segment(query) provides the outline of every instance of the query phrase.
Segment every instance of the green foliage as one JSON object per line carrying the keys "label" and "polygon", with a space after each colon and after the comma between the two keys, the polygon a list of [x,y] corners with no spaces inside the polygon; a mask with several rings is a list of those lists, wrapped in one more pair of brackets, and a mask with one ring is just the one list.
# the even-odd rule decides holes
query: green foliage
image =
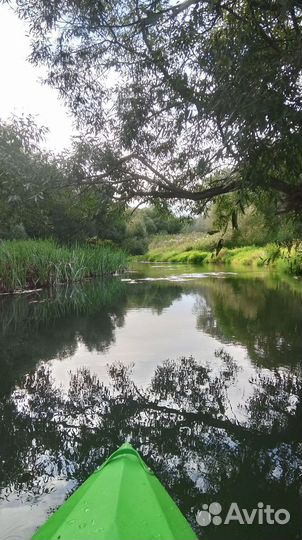
{"label": "green foliage", "polygon": [[130,215],[126,230],[126,237],[123,243],[123,247],[133,255],[141,255],[147,252],[151,234],[152,235],[162,233],[171,234],[179,232],[183,225],[183,218],[178,218],[169,210],[163,207],[156,206],[148,208],[136,210],[133,215]]}
{"label": "green foliage", "polygon": [[265,251],[265,258],[260,262],[264,265],[272,265],[279,269],[288,273],[295,274],[297,275],[302,274],[302,246],[301,242],[297,241],[296,243],[292,243],[285,245],[274,243],[267,245]]}
{"label": "green foliage", "polygon": [[[94,145],[88,141],[75,142],[71,153],[56,157],[42,152],[39,147],[43,133],[30,116],[26,119],[13,119],[9,122],[0,122],[0,239],[48,238],[52,237],[62,244],[85,243],[88,239],[105,240],[121,246],[132,254],[141,254],[147,251],[150,234],[155,234],[159,232],[172,233],[178,232],[182,225],[182,220],[174,216],[164,205],[136,210],[132,216],[123,203],[114,202],[114,191],[107,184],[101,185],[83,181],[83,175],[88,175],[101,166],[98,155],[94,153]],[[94,161],[88,165],[88,160],[93,153]]]}
{"label": "green foliage", "polygon": [[239,198],[237,194],[228,195],[223,197],[218,197],[212,206],[210,214],[213,220],[213,227],[222,231],[222,235],[227,231],[231,234],[232,244],[241,246],[254,244],[259,245],[263,245],[275,241],[280,242],[291,241],[300,237],[301,224],[299,218],[278,213],[277,210],[276,200],[270,199],[265,195],[259,193],[257,197],[251,197],[248,199]]}
{"label": "green foliage", "polygon": [[44,130],[36,125],[32,118],[14,118],[7,122],[0,122],[0,239],[40,238],[52,237],[63,243],[85,242],[87,238],[95,236],[102,239],[108,239],[119,244],[123,241],[126,231],[126,218],[124,206],[113,202],[111,193],[102,186],[88,185],[74,185],[85,164],[86,157],[81,144],[75,144],[71,155],[63,155],[56,157],[41,151],[39,146],[41,142]]}
{"label": "green foliage", "polygon": [[50,240],[46,241],[27,240],[23,241],[12,240],[0,243],[0,292],[12,292],[25,289],[32,289],[64,283],[76,282],[85,278],[114,273],[123,270],[127,263],[127,257],[123,251],[103,246],[85,246],[63,247]]}
{"label": "green foliage", "polygon": [[39,144],[43,138],[44,128],[38,128],[31,117],[22,118],[13,118],[8,122],[0,122],[0,234],[2,238],[26,237],[27,233],[26,223],[31,221],[34,226],[43,231],[45,218],[41,202],[43,198],[42,192],[49,183],[57,183],[59,172],[54,164],[52,156],[44,154],[39,150]]}
{"label": "green foliage", "polygon": [[147,230],[149,234],[176,234],[180,232],[183,226],[185,220],[184,218],[175,216],[166,206],[161,205],[157,205],[146,209],[142,211]]}
{"label": "green foliage", "polygon": [[130,236],[128,237],[127,237],[123,243],[123,247],[127,250],[126,251],[133,255],[141,255],[147,252],[148,246],[147,237]]}
{"label": "green foliage", "polygon": [[283,247],[277,244],[269,244],[262,247],[258,247],[254,245],[234,248],[230,248],[224,247],[218,251],[214,249],[210,251],[195,249],[189,245],[185,251],[183,241],[177,248],[172,251],[168,249],[168,245],[163,243],[162,247],[155,247],[148,252],[146,256],[147,260],[154,262],[166,262],[196,264],[219,264],[230,265],[235,268],[248,266],[252,267],[265,266],[272,268],[291,274],[302,275],[302,248],[299,242],[289,247]]}
{"label": "green foliage", "polygon": [[[204,233],[193,232],[191,233],[185,233],[174,235],[159,235],[153,236],[149,246],[150,250],[158,249],[164,251],[171,251],[182,252],[194,250],[203,251],[214,251],[216,248],[218,243],[221,238],[221,233],[216,233],[212,235]],[[231,247],[232,243],[231,235],[228,231],[224,238],[225,245]]]}
{"label": "green foliage", "polygon": [[194,251],[190,251],[192,252],[189,252],[188,261],[189,263],[194,264],[201,264],[207,260],[209,255],[207,252]]}
{"label": "green foliage", "polygon": [[279,245],[275,244],[270,244],[266,246],[266,254],[267,258],[266,259],[267,263],[272,263],[276,261],[276,259],[280,257],[281,253],[281,249]]}
{"label": "green foliage", "polygon": [[161,253],[158,249],[158,251],[155,250],[148,253],[148,259],[150,260],[164,262],[186,263],[195,264],[201,264],[206,261],[210,257],[210,253],[206,252],[202,252],[197,250],[187,250],[183,252],[178,252],[174,251],[170,252],[165,252]]}

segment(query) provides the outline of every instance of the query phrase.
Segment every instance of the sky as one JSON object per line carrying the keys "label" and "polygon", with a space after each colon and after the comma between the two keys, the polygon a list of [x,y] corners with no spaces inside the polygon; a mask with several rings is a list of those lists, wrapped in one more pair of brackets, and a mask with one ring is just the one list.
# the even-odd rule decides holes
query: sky
{"label": "sky", "polygon": [[8,6],[0,5],[0,119],[6,119],[12,114],[19,116],[23,114],[30,114],[34,116],[38,124],[47,126],[50,130],[44,146],[53,151],[60,151],[69,146],[73,132],[72,120],[67,108],[59,98],[57,91],[45,85],[40,82],[45,74],[45,70],[31,65],[27,59],[30,53],[30,40],[25,22],[20,20]]}

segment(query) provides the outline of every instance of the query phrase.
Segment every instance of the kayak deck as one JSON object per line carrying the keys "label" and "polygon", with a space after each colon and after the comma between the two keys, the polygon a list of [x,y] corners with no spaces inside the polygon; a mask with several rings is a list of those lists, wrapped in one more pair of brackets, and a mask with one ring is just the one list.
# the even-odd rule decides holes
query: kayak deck
{"label": "kayak deck", "polygon": [[130,444],[125,443],[107,459],[108,460],[84,482],[33,536],[33,540],[196,540],[197,538],[186,519],[155,475],[146,465],[136,450]]}

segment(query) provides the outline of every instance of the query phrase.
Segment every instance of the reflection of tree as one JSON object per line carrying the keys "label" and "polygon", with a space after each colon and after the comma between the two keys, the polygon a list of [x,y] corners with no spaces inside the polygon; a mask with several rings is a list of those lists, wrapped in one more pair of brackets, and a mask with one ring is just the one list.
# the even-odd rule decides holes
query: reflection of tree
{"label": "reflection of tree", "polygon": [[0,299],[0,393],[8,391],[17,377],[33,367],[40,360],[46,361],[57,357],[64,358],[75,353],[79,341],[85,344],[88,350],[103,351],[114,341],[115,328],[123,325],[126,312],[130,307],[151,307],[159,313],[181,295],[181,291],[177,288],[170,286],[160,288],[147,284],[143,286],[131,287],[116,279],[89,282],[83,286],[64,287],[37,294],[29,299],[23,295],[13,299],[5,297]]}
{"label": "reflection of tree", "polygon": [[176,287],[170,284],[160,282],[154,283],[142,282],[144,283],[137,283],[135,287],[133,287],[129,295],[127,304],[129,308],[133,307],[138,308],[140,307],[145,308],[152,308],[155,313],[159,315],[176,300],[181,298],[182,292],[183,292],[181,287]]}
{"label": "reflection of tree", "polygon": [[[249,413],[250,425],[255,427],[264,425],[268,425],[271,434],[282,432],[283,440],[296,441],[301,441],[302,415],[302,396],[301,373],[296,374],[275,370],[272,377],[267,377],[263,375],[258,375],[258,379],[250,381],[256,385],[255,391],[247,406]],[[260,388],[259,381],[261,382]]]}
{"label": "reflection of tree", "polygon": [[88,284],[84,287],[70,287],[53,290],[37,295],[30,299],[20,296],[12,300],[7,298],[1,298],[0,321],[0,348],[1,352],[0,371],[1,391],[5,392],[13,385],[16,377],[31,369],[40,359],[45,361],[57,357],[63,358],[74,354],[79,340],[86,344],[89,349],[103,350],[113,341],[115,326],[123,324],[125,300],[125,285],[118,280],[108,280]]}
{"label": "reflection of tree", "polygon": [[[157,368],[148,388],[143,390],[135,386],[129,368],[115,364],[109,368],[112,385],[106,386],[85,370],[71,377],[68,393],[56,388],[47,369],[43,366],[24,377],[40,360],[72,355],[80,340],[90,350],[102,351],[113,342],[116,326],[122,326],[128,309],[140,307],[152,309],[159,314],[185,291],[200,298],[195,308],[199,327],[222,341],[236,341],[246,346],[252,359],[262,366],[272,361],[276,365],[296,365],[300,349],[297,327],[300,305],[298,296],[288,290],[267,288],[261,280],[245,280],[238,278],[221,280],[208,278],[199,283],[141,283],[129,285],[114,279],[100,282],[92,282],[80,287],[64,288],[30,298],[2,299],[0,314],[0,375],[1,389],[5,395],[1,409],[0,443],[1,485],[13,490],[30,490],[36,494],[47,490],[47,479],[61,475],[81,482],[97,465],[127,437],[140,449],[187,514],[191,518],[204,501],[219,500],[225,508],[233,500],[242,502],[242,506],[250,507],[262,499],[277,507],[286,506],[296,517],[299,426],[301,422],[300,384],[295,373],[276,370],[270,378],[258,377],[251,382],[255,391],[248,401],[242,404],[241,422],[230,413],[229,391],[236,379],[236,366],[228,355],[221,352],[221,372],[214,375],[208,366],[200,366],[191,358],[167,362]],[[223,532],[224,538],[264,538],[262,530],[237,531],[231,527]],[[282,529],[281,537],[294,538],[297,522],[294,517],[288,529]],[[222,531],[208,529],[208,538],[221,537]],[[266,531],[266,538],[278,538],[279,531]],[[18,388],[10,395],[10,390],[16,383]]]}
{"label": "reflection of tree", "polygon": [[[187,515],[192,518],[203,502],[218,500],[226,507],[233,499],[251,508],[260,500],[288,508],[293,515],[290,524],[279,531],[273,527],[268,531],[255,534],[255,528],[236,530],[236,525],[223,531],[224,538],[235,538],[234,533],[243,538],[294,538],[297,531],[298,447],[296,422],[300,413],[300,384],[295,375],[288,374],[279,393],[281,373],[276,372],[269,381],[260,377],[254,381],[255,395],[245,404],[246,417],[243,423],[229,419],[227,413],[228,390],[236,378],[236,366],[229,356],[221,352],[222,366],[220,374],[214,376],[209,367],[200,366],[193,358],[184,358],[177,362],[168,361],[157,368],[148,388],[144,390],[137,387],[132,379],[130,369],[120,364],[110,365],[111,385],[107,386],[85,369],[72,376],[67,394],[55,387],[48,369],[44,367],[24,378],[18,390],[3,402],[0,441],[2,458],[4,465],[1,475],[1,484],[12,489],[48,489],[44,478],[61,475],[82,481],[108,454],[129,437],[170,490]],[[208,531],[209,538],[220,537],[214,527]]]}
{"label": "reflection of tree", "polygon": [[223,342],[229,341],[239,343],[247,347],[251,359],[261,366],[294,365],[300,363],[301,347],[299,329],[301,299],[300,295],[285,287],[277,288],[268,288],[265,281],[257,279],[243,279],[208,280],[202,287],[195,305],[198,327]]}
{"label": "reflection of tree", "polygon": [[300,342],[297,324],[299,317],[300,304],[298,295],[285,288],[269,289],[263,280],[221,279],[208,278],[197,285],[189,282],[171,284],[164,282],[147,282],[130,285],[115,279],[89,282],[82,286],[65,287],[28,298],[22,295],[14,299],[0,298],[0,392],[9,391],[18,376],[32,368],[38,361],[70,356],[74,353],[80,340],[90,350],[104,351],[114,340],[115,328],[123,325],[127,310],[133,308],[150,308],[159,314],[175,300],[180,298],[184,292],[195,294],[198,299],[195,306],[198,326],[221,341],[239,342],[247,347],[251,358],[261,365],[266,365],[270,362],[276,365],[294,364],[300,360]]}

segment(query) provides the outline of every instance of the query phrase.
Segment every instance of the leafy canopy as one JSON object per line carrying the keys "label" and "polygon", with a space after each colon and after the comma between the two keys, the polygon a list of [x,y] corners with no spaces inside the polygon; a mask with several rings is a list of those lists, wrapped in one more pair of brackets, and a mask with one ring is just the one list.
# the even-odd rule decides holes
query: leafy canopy
{"label": "leafy canopy", "polygon": [[32,62],[47,64],[49,83],[58,88],[68,101],[79,122],[89,128],[96,138],[94,149],[98,164],[92,175],[84,176],[80,181],[109,182],[120,199],[172,199],[205,203],[218,195],[235,192],[242,198],[242,193],[277,192],[277,205],[283,210],[298,210],[301,206],[301,173],[302,167],[301,32],[302,0],[185,0],[178,2],[171,0],[62,0],[55,2],[44,0],[17,0],[16,7],[18,14],[29,21],[32,38]]}

